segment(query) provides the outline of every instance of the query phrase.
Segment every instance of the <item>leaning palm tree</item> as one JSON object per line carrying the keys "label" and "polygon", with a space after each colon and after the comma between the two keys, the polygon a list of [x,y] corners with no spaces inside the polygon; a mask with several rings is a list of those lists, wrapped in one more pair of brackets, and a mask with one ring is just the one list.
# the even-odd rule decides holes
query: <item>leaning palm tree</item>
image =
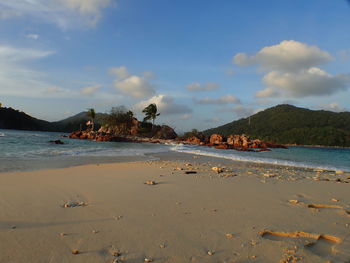
{"label": "leaning palm tree", "polygon": [[152,120],[152,128],[153,128],[155,120],[160,114],[161,113],[157,113],[158,110],[156,105],[157,104],[153,103],[144,108],[142,112],[146,114],[145,115],[144,121],[151,120]]}
{"label": "leaning palm tree", "polygon": [[91,123],[92,131],[94,131],[94,121],[96,114],[94,108],[90,108],[89,110],[88,108],[87,115],[90,119],[91,117]]}

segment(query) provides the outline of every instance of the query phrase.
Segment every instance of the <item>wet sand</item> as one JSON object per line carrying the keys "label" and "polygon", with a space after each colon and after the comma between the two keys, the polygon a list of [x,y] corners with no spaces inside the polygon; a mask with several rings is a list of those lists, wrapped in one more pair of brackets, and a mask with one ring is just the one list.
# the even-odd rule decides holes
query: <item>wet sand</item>
{"label": "wet sand", "polygon": [[[342,262],[350,262],[350,173],[329,171],[322,171],[246,163],[220,162],[216,159],[183,154],[183,160],[176,161],[166,158],[161,161],[89,165],[60,169],[0,174],[0,262],[51,262],[199,262]],[[223,169],[221,174],[211,169],[215,166]],[[144,184],[151,180],[156,184]],[[188,170],[196,173],[185,174]]]}

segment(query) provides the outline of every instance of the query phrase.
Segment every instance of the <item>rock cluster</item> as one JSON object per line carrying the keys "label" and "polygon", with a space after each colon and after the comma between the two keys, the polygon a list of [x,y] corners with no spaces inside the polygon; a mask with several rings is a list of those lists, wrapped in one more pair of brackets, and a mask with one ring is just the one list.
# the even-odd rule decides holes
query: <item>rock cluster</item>
{"label": "rock cluster", "polygon": [[219,134],[214,134],[207,138],[203,136],[200,138],[193,136],[183,139],[178,138],[174,130],[168,126],[164,125],[157,128],[152,138],[141,137],[130,135],[116,135],[109,130],[104,128],[99,130],[98,132],[90,131],[77,131],[70,134],[68,138],[77,139],[85,139],[98,141],[125,142],[138,142],[161,143],[180,143],[214,147],[217,149],[231,149],[241,151],[251,151],[255,152],[270,151],[270,148],[287,148],[286,146],[269,142],[264,142],[257,139],[250,139],[250,137],[246,135],[232,135],[225,137]]}
{"label": "rock cluster", "polygon": [[256,139],[252,140],[249,136],[245,135],[231,135],[227,137],[227,138],[219,134],[213,134],[207,139],[201,139],[194,136],[188,138],[184,140],[184,143],[188,144],[201,145],[212,146],[218,149],[232,149],[242,151],[256,151],[254,152],[270,151],[269,147],[270,148],[287,148],[286,146],[269,142],[264,142],[260,140]]}

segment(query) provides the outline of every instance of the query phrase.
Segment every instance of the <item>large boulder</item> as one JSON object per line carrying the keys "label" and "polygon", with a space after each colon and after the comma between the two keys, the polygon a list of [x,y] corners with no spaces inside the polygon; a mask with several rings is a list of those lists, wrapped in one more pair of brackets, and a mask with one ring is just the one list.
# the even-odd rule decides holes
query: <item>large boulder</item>
{"label": "large boulder", "polygon": [[168,140],[171,139],[175,139],[177,136],[176,132],[170,127],[166,125],[162,125],[160,128],[153,137],[153,138],[158,139],[164,139]]}
{"label": "large boulder", "polygon": [[217,145],[221,144],[224,140],[223,136],[219,134],[214,134],[210,136],[209,144],[210,143],[212,145]]}
{"label": "large boulder", "polygon": [[242,147],[247,148],[249,147],[250,140],[249,136],[247,136],[243,134],[242,136],[241,134]]}
{"label": "large boulder", "polygon": [[196,145],[200,145],[201,143],[201,139],[195,136],[194,136],[187,138],[185,141],[185,143]]}
{"label": "large boulder", "polygon": [[235,147],[242,147],[242,143],[241,136],[239,135],[231,135],[227,138],[227,142],[230,146],[231,145]]}

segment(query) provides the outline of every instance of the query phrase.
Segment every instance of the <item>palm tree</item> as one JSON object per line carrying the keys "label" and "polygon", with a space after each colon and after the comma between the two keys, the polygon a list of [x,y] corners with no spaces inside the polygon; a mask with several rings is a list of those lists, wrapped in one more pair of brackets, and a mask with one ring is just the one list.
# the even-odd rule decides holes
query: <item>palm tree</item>
{"label": "palm tree", "polygon": [[96,114],[94,108],[90,108],[89,110],[88,108],[87,115],[90,119],[91,117],[91,123],[92,131],[94,131],[94,121]]}
{"label": "palm tree", "polygon": [[144,121],[151,120],[152,120],[152,128],[153,128],[155,120],[160,114],[161,113],[157,113],[158,110],[156,105],[157,104],[153,103],[144,108],[142,112],[145,113],[146,117],[145,115]]}

